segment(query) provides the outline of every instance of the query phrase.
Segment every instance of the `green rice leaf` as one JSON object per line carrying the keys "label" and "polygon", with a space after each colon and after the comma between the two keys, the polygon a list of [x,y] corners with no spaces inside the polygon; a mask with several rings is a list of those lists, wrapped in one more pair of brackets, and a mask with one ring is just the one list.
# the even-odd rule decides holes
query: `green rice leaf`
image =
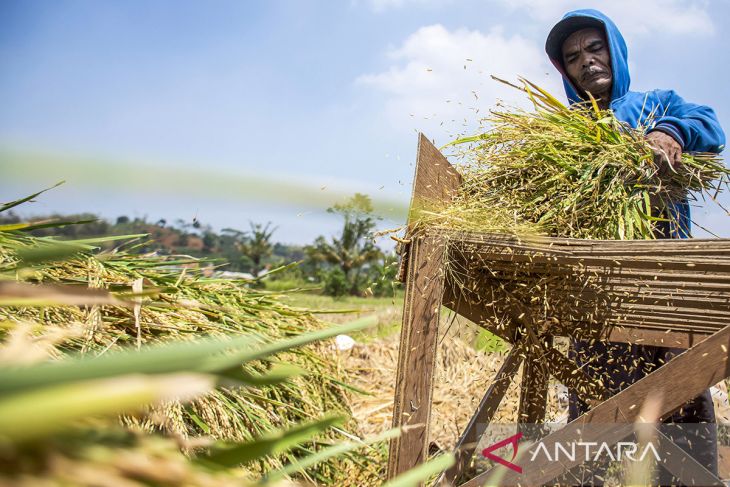
{"label": "green rice leaf", "polygon": [[346,418],[340,415],[332,415],[322,419],[299,425],[284,431],[277,431],[268,433],[253,441],[226,448],[220,448],[199,459],[202,463],[218,467],[230,468],[256,460],[266,456],[277,455],[322,433],[332,427],[343,423]]}
{"label": "green rice leaf", "polygon": [[453,454],[445,454],[437,457],[404,473],[389,481],[384,483],[382,487],[416,487],[420,485],[425,481],[433,476],[438,474],[444,471],[450,467],[455,463],[455,458]]}

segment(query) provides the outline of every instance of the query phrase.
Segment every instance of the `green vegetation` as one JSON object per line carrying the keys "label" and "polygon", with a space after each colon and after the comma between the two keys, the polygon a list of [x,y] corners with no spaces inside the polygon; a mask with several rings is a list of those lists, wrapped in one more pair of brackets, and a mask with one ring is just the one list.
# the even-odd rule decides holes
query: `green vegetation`
{"label": "green vegetation", "polygon": [[343,218],[343,227],[340,235],[328,241],[324,236],[317,237],[313,245],[306,247],[307,258],[319,272],[325,294],[333,296],[358,295],[371,283],[375,272],[376,279],[383,272],[375,269],[377,265],[385,265],[383,252],[377,247],[372,239],[372,233],[377,225],[370,197],[357,193],[345,203],[333,205],[327,212],[339,215]]}
{"label": "green vegetation", "polygon": [[231,236],[241,254],[245,266],[250,269],[253,278],[258,278],[264,267],[265,262],[273,255],[273,245],[271,241],[275,228],[271,229],[271,221],[265,225],[259,223],[249,222],[250,228],[250,232],[242,232],[238,230],[227,228],[222,230],[222,234]]}
{"label": "green vegetation", "polygon": [[[205,277],[205,262],[188,256],[141,254],[136,251],[147,244],[130,235],[68,240],[33,236],[28,233],[51,224],[17,222],[0,225],[0,347],[0,483],[12,485],[97,485],[100,478],[111,485],[243,485],[272,482],[291,475],[323,485],[373,485],[382,477],[384,441],[399,433],[393,430],[359,441],[343,394],[347,387],[322,340],[342,333],[352,334],[376,321],[370,318],[328,326],[307,311],[282,302],[283,296],[249,287],[247,281]],[[446,455],[419,473],[395,480],[396,485],[413,485],[454,460]],[[28,199],[23,199],[0,206],[1,213]],[[100,252],[101,246],[116,245]]]}

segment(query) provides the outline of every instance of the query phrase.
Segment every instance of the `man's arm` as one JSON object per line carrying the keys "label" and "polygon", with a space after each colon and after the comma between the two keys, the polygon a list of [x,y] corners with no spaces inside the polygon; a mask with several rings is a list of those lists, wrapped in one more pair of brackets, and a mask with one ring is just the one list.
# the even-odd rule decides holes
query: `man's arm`
{"label": "man's arm", "polygon": [[658,91],[659,97],[665,110],[663,114],[657,117],[654,127],[649,131],[647,138],[654,151],[655,158],[659,167],[659,176],[665,176],[671,170],[677,170],[681,165],[681,152],[721,152],[725,143],[725,135],[714,112],[710,107],[686,102],[673,91]]}
{"label": "man's arm", "polygon": [[725,135],[713,109],[707,106],[686,102],[673,91],[661,91],[657,93],[666,112],[657,115],[656,124],[651,131],[659,131],[673,137],[681,146],[683,152],[713,152],[718,153],[723,150],[725,143]]}
{"label": "man's arm", "polygon": [[[709,107],[686,102],[673,91],[658,91],[657,93],[665,111],[657,118],[654,126],[647,135],[647,139],[652,147],[658,165],[660,177],[668,174],[671,169],[678,169],[681,165],[681,152],[722,152],[725,144],[725,135],[713,110]],[[691,229],[690,209],[686,198],[671,204],[669,211],[673,220],[658,238],[689,238]]]}

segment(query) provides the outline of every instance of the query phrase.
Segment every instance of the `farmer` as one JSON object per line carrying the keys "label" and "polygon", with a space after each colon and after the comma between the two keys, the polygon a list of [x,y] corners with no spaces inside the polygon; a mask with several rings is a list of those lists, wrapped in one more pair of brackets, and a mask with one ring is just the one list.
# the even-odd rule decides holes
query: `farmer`
{"label": "farmer", "polygon": [[[646,92],[629,91],[630,82],[625,41],[614,23],[599,11],[587,9],[569,12],[550,31],[545,46],[547,54],[562,76],[565,90],[571,104],[589,100],[588,92],[597,100],[599,107],[612,110],[615,116],[632,127],[649,125],[646,137],[653,150],[660,178],[680,166],[682,152],[721,152],[725,143],[725,137],[714,112],[709,107],[686,102],[672,90],[657,90]],[[611,394],[616,393],[683,351],[679,349],[609,342],[589,342],[575,341],[570,354],[593,377],[600,377]],[[676,443],[687,451],[692,450],[692,457],[717,476],[717,454],[716,435],[713,427],[708,427],[709,434],[674,438]],[[669,205],[669,220],[657,229],[657,238],[689,238],[691,229],[690,206],[685,198]],[[715,418],[711,392],[707,390],[665,421],[673,423],[715,423]],[[571,390],[568,419],[573,420],[589,409]]]}

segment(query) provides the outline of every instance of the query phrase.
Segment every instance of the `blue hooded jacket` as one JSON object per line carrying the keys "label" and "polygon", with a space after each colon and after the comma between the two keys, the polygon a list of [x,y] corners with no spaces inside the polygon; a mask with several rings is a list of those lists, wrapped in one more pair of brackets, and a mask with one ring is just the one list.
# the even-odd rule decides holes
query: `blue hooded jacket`
{"label": "blue hooded jacket", "polygon": [[[616,117],[634,128],[645,124],[651,113],[655,113],[652,123],[648,131],[658,130],[672,136],[682,147],[683,152],[721,152],[725,144],[725,135],[713,110],[709,107],[686,102],[672,90],[655,90],[645,93],[629,91],[630,83],[627,56],[627,47],[623,37],[614,23],[601,12],[590,8],[568,12],[562,19],[581,17],[597,21],[604,26],[610,52],[613,80],[610,107]],[[567,97],[571,104],[583,101],[567,75],[563,66],[562,57],[558,58],[555,53],[561,53],[562,47],[550,44],[558,41],[549,38],[545,48],[551,60],[562,76]],[[691,224],[689,203],[686,198],[674,204],[674,218],[679,228],[674,228],[671,232],[673,237],[687,238],[690,234]]]}

